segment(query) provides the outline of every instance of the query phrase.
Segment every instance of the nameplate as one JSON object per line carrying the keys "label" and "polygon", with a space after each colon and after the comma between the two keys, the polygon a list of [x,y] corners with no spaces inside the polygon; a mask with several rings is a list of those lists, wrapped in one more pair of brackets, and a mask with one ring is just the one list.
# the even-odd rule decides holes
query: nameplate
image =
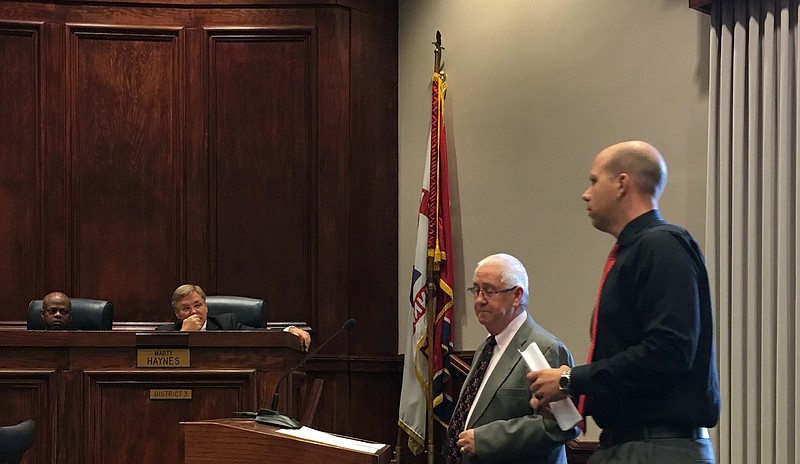
{"label": "nameplate", "polygon": [[152,368],[181,368],[190,367],[190,350],[187,348],[139,348],[137,351],[137,367]]}
{"label": "nameplate", "polygon": [[149,389],[149,400],[192,400],[192,389]]}

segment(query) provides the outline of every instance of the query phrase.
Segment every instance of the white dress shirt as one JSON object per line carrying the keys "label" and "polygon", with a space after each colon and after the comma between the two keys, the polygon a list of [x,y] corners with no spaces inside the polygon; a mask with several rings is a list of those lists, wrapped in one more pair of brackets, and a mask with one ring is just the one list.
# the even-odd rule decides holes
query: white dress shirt
{"label": "white dress shirt", "polygon": [[[470,408],[465,424],[469,424],[470,419],[475,406],[479,399],[486,383],[497,363],[512,339],[521,326],[524,324],[528,316],[527,311],[523,311],[511,321],[501,333],[497,334],[495,338],[497,344],[493,350],[493,354],[473,403]],[[475,354],[479,356],[480,352]]]}

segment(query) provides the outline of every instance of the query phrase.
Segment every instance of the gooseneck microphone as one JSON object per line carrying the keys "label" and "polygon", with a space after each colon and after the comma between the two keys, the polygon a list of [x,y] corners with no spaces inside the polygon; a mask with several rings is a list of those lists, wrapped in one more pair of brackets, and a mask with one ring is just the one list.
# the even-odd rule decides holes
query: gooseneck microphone
{"label": "gooseneck microphone", "polygon": [[284,372],[277,382],[273,396],[272,395],[271,409],[275,410],[277,407],[279,397],[278,390],[282,382],[289,374],[302,366],[307,360],[313,356],[323,347],[342,332],[346,330],[349,330],[356,326],[356,320],[352,318],[346,321],[343,326],[326,339],[324,342],[317,346],[314,350],[303,357],[299,363],[290,369]]}

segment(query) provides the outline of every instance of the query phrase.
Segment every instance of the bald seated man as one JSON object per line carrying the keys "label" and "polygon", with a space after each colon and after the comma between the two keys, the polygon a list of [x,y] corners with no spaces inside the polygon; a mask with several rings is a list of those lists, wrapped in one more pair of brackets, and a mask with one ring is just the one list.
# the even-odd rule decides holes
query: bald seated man
{"label": "bald seated man", "polygon": [[48,294],[43,298],[41,314],[46,330],[68,330],[72,317],[71,306],[71,302],[68,296],[60,292],[53,292]]}
{"label": "bald seated man", "polygon": [[[185,284],[178,287],[174,292],[171,299],[174,312],[177,319],[175,323],[159,327],[155,330],[170,331],[184,331],[225,330],[258,330],[239,322],[235,314],[229,313],[216,316],[209,316],[206,301],[206,294],[199,285]],[[311,342],[310,333],[293,326],[283,329],[301,339],[304,350],[308,350]]]}
{"label": "bald seated man", "polygon": [[584,414],[591,415],[601,428],[600,447],[589,459],[590,464],[646,463],[651,464],[712,463],[716,460],[707,428],[716,425],[720,410],[720,391],[715,361],[713,311],[707,270],[699,246],[686,229],[666,222],[658,211],[658,201],[667,181],[667,166],[661,154],[652,144],[640,141],[628,141],[609,146],[596,156],[588,177],[589,185],[582,195],[592,226],[616,239],[606,264],[592,320],[592,340],[587,363],[571,368],[567,365],[528,374],[534,396],[530,406],[537,408],[568,396],[581,400]]}

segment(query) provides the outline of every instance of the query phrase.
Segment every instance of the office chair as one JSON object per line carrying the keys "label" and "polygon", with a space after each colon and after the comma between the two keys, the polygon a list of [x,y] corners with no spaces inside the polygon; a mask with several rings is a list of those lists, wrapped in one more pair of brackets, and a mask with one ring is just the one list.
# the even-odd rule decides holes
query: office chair
{"label": "office chair", "polygon": [[216,316],[221,314],[230,313],[234,313],[242,324],[255,328],[265,328],[267,321],[267,312],[265,300],[236,296],[218,296],[207,296],[206,303],[208,310],[208,315]]}
{"label": "office chair", "polygon": [[18,424],[14,425],[0,427],[0,464],[18,464],[21,460],[24,454],[32,445],[37,433],[37,428],[34,420],[27,420]]}
{"label": "office chair", "polygon": [[[105,300],[99,300],[80,298],[71,298],[72,317],[69,329],[76,330],[112,330],[114,308],[113,303]],[[45,328],[41,315],[42,307],[42,300],[32,300],[29,304],[27,314],[27,330],[44,330]]]}

